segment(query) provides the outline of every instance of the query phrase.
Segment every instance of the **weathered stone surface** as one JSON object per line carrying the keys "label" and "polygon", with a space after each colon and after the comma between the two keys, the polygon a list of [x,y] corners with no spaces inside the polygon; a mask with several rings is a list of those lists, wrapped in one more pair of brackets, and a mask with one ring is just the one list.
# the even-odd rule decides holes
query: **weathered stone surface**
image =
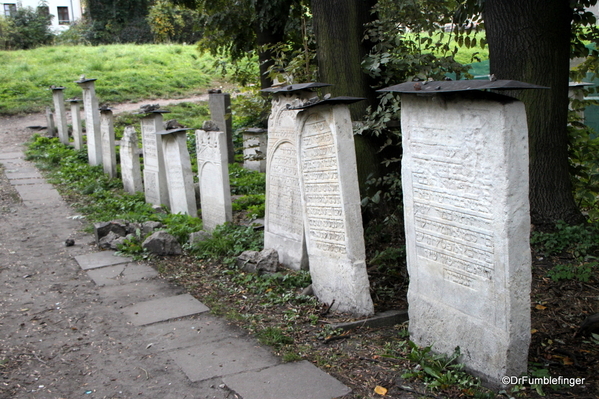
{"label": "weathered stone surface", "polygon": [[197,205],[195,201],[195,193],[193,187],[193,174],[191,168],[191,163],[187,145],[186,132],[181,130],[171,133],[162,135],[162,144],[166,173],[170,207],[171,213],[181,213],[189,215],[193,217],[197,217]]}
{"label": "weathered stone surface", "polygon": [[356,158],[350,114],[347,105],[317,105],[297,115],[297,130],[299,134],[300,185],[301,189],[307,251],[310,259],[310,271],[314,293],[321,301],[329,304],[335,301],[334,309],[359,315],[370,315],[374,313],[365,261],[365,249],[361,213],[361,204],[357,176]]}
{"label": "weathered stone surface", "polygon": [[115,143],[114,120],[112,111],[108,109],[102,109],[100,116],[100,129],[101,143],[102,159],[103,171],[112,178],[116,177],[116,152]]}
{"label": "weathered stone surface", "polygon": [[209,93],[209,106],[212,120],[218,128],[218,131],[224,132],[225,136],[225,147],[222,148],[226,155],[225,163],[234,163],[233,131],[232,126],[232,118],[230,94],[226,93]]}
{"label": "weathered stone surface", "polygon": [[147,221],[142,223],[141,228],[141,233],[142,237],[146,236],[148,234],[152,233],[156,230],[160,228],[164,225],[160,222],[154,221]]}
{"label": "weathered stone surface", "polygon": [[102,146],[100,132],[100,115],[98,102],[95,91],[95,81],[86,80],[77,82],[82,89],[83,93],[83,98],[86,126],[87,145],[88,151],[88,157],[90,165],[98,165],[102,164]]}
{"label": "weathered stone surface", "polygon": [[119,236],[127,236],[127,228],[126,224],[114,221],[109,222],[102,222],[94,224],[94,232],[97,244],[99,244],[99,240],[104,237],[111,231]]}
{"label": "weathered stone surface", "polygon": [[266,172],[267,139],[267,131],[264,129],[249,129],[243,132],[243,144],[244,166],[245,169],[254,170],[260,172]]}
{"label": "weathered stone surface", "polygon": [[250,273],[263,272],[273,273],[276,272],[279,262],[279,258],[277,252],[272,249],[265,249],[259,252],[257,251],[245,251],[241,254],[239,256],[237,260],[237,265],[240,269]]}
{"label": "weathered stone surface", "polygon": [[103,249],[112,249],[116,250],[117,248],[115,244],[115,241],[120,238],[124,238],[124,236],[122,236],[110,230],[107,234],[98,240],[98,246]]}
{"label": "weathered stone surface", "polygon": [[307,269],[309,264],[305,243],[304,230],[297,160],[297,144],[296,123],[297,110],[290,110],[286,107],[301,98],[306,98],[314,94],[307,92],[287,94],[275,94],[272,101],[271,113],[268,123],[268,135],[266,177],[266,201],[264,243],[266,248],[274,248],[278,253],[282,264],[292,269]]}
{"label": "weathered stone surface", "polygon": [[143,191],[143,186],[141,172],[140,162],[139,158],[137,134],[133,126],[127,126],[120,142],[121,175],[125,191],[126,191],[132,194]]}
{"label": "weathered stone surface", "polygon": [[55,137],[56,135],[56,130],[54,118],[54,115],[50,107],[46,107],[46,115],[47,131],[47,135],[50,137]]}
{"label": "weathered stone surface", "polygon": [[203,226],[204,230],[211,232],[216,226],[232,220],[232,210],[226,147],[226,138],[224,132],[212,131],[196,130],[197,157],[198,171],[200,186],[201,207]]}
{"label": "weathered stone surface", "polygon": [[199,242],[205,241],[213,236],[209,233],[205,231],[201,230],[201,231],[191,233],[189,237],[189,243],[192,244]]}
{"label": "weathered stone surface", "polygon": [[52,93],[54,106],[56,127],[57,129],[59,139],[62,144],[69,145],[68,127],[64,99],[64,87],[56,88],[52,87]]}
{"label": "weathered stone surface", "polygon": [[142,247],[147,250],[151,253],[162,256],[175,255],[182,255],[182,250],[181,246],[177,241],[175,237],[169,234],[164,231],[157,231],[144,240]]}
{"label": "weathered stone surface", "polygon": [[73,145],[76,150],[81,150],[83,147],[83,133],[81,115],[81,107],[78,100],[71,100],[71,121],[72,129]]}
{"label": "weathered stone surface", "polygon": [[531,265],[529,241],[530,225],[528,195],[528,149],[527,126],[524,104],[514,99],[490,93],[478,93],[428,96],[402,95],[402,130],[403,144],[402,177],[408,265],[410,280],[408,295],[411,339],[420,346],[432,346],[434,351],[449,354],[459,345],[462,355],[459,361],[490,384],[501,385],[501,376],[520,375],[526,371],[530,332],[530,299]]}
{"label": "weathered stone surface", "polygon": [[154,134],[158,131],[163,130],[163,117],[161,113],[153,113],[141,119],[142,144],[144,164],[143,180],[146,202],[158,206],[170,206],[167,184],[163,150],[162,143],[162,136]]}

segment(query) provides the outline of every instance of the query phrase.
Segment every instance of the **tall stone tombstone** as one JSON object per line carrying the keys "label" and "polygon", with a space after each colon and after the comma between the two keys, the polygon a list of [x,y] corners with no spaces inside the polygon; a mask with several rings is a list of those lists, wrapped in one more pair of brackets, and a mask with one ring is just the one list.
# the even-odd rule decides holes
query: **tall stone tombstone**
{"label": "tall stone tombstone", "polygon": [[64,98],[63,90],[66,88],[64,87],[51,86],[52,93],[54,106],[56,127],[57,129],[59,139],[62,144],[68,145],[69,143],[68,128]]}
{"label": "tall stone tombstone", "polygon": [[187,147],[186,131],[191,129],[173,129],[156,132],[156,136],[161,136],[162,151],[163,150],[171,213],[175,214],[182,213],[193,217],[197,217],[197,207],[193,182],[193,174],[191,168],[190,156]]}
{"label": "tall stone tombstone", "polygon": [[75,82],[82,88],[83,94],[83,98],[86,127],[87,146],[88,152],[88,158],[90,165],[98,165],[102,164],[102,147],[100,131],[100,115],[98,102],[95,91],[95,81],[98,79],[87,79],[82,76],[81,80]]}
{"label": "tall stone tombstone", "polygon": [[116,177],[116,152],[115,143],[114,120],[112,111],[108,108],[102,108],[100,111],[100,133],[101,141],[102,159],[103,171],[112,178]]}
{"label": "tall stone tombstone", "polygon": [[278,252],[280,263],[289,268],[297,270],[309,268],[309,261],[306,249],[298,170],[296,119],[299,110],[289,110],[292,104],[297,105],[317,95],[310,90],[330,85],[322,83],[309,83],[269,88],[262,91],[273,94],[271,110],[268,122],[267,156],[266,163],[266,187],[264,244],[265,248],[274,249]]}
{"label": "tall stone tombstone", "polygon": [[196,137],[198,173],[200,188],[201,211],[203,224],[203,229],[210,232],[217,226],[226,222],[232,221],[232,209],[229,176],[228,171],[227,140],[224,132],[218,131],[214,131],[196,130]]}
{"label": "tall stone tombstone", "polygon": [[55,137],[56,135],[56,130],[54,118],[54,115],[50,107],[46,107],[46,114],[47,129],[47,133],[49,137]]}
{"label": "tall stone tombstone", "polygon": [[334,309],[359,315],[370,315],[374,313],[365,261],[365,247],[361,213],[361,202],[358,183],[357,167],[350,112],[346,104],[355,101],[342,101],[336,102],[332,101],[310,106],[297,115],[296,129],[298,133],[298,158],[300,174],[300,184],[304,222],[306,230],[306,245],[310,263],[310,271],[314,293],[320,301],[335,305]]}
{"label": "tall stone tombstone", "polygon": [[250,128],[243,131],[243,149],[244,161],[243,165],[245,169],[266,173],[267,131],[267,130],[259,128]]}
{"label": "tall stone tombstone", "polygon": [[163,113],[169,112],[165,110],[156,109],[148,112],[141,111],[145,116],[141,118],[141,126],[143,157],[143,162],[144,166],[143,173],[144,186],[146,202],[158,206],[164,205],[170,208],[170,202],[168,190],[162,142],[162,135],[157,135],[156,132],[164,130]]}
{"label": "tall stone tombstone", "polygon": [[70,104],[71,116],[72,132],[74,149],[78,150],[82,150],[83,146],[82,125],[80,108],[80,100],[76,98],[73,98],[68,100]]}
{"label": "tall stone tombstone", "polygon": [[410,339],[420,346],[431,346],[434,352],[449,354],[459,345],[462,355],[459,361],[490,385],[502,387],[501,376],[517,376],[526,372],[530,333],[530,302],[531,262],[529,242],[530,226],[528,194],[528,139],[525,106],[516,99],[498,94],[479,91],[466,91],[478,87],[514,89],[530,88],[527,84],[511,81],[497,81],[491,82],[462,81],[458,82],[428,82],[426,87],[410,82],[383,90],[401,92],[401,120],[403,143],[402,176],[408,269],[410,277],[408,294]]}
{"label": "tall stone tombstone", "polygon": [[133,126],[127,126],[120,142],[121,177],[123,182],[124,190],[129,193],[133,194],[137,192],[143,192],[143,188],[139,156],[139,152],[137,134]]}
{"label": "tall stone tombstone", "polygon": [[209,107],[212,121],[216,123],[220,131],[225,132],[226,138],[228,163],[235,163],[234,156],[233,135],[232,122],[231,101],[229,93],[223,93],[218,89],[209,91]]}

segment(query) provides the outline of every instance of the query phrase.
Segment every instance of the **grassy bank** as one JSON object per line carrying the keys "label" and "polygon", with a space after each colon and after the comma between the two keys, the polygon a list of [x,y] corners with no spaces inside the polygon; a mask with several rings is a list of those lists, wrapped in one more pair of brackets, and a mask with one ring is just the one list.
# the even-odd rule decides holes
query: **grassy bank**
{"label": "grassy bank", "polygon": [[88,46],[59,46],[45,47],[32,50],[10,51],[0,51],[0,63],[3,72],[0,76],[0,114],[11,115],[26,112],[38,112],[51,104],[51,94],[48,89],[50,85],[65,86],[65,98],[81,96],[81,89],[74,82],[84,75],[88,78],[97,78],[96,92],[100,101],[104,103],[131,102],[146,99],[187,97],[202,92],[221,76],[213,67],[214,59],[208,55],[200,55],[194,46],[186,45],[109,45],[96,47]]}

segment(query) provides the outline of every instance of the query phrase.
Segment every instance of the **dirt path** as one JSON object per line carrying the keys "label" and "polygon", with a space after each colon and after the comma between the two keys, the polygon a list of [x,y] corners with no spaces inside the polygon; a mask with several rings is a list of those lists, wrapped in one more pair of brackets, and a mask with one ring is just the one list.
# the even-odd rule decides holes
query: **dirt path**
{"label": "dirt path", "polygon": [[[220,381],[191,382],[166,353],[153,350],[140,330],[123,318],[120,309],[131,303],[126,292],[120,301],[108,301],[72,257],[95,251],[92,236],[81,231],[83,223],[70,217],[74,215],[72,210],[44,184],[35,185],[48,190],[40,192],[39,201],[22,201],[19,195],[9,183],[4,172],[18,171],[35,171],[33,167],[15,154],[24,149],[22,145],[34,132],[25,126],[45,125],[45,118],[42,114],[0,119],[0,163],[4,165],[0,170],[0,322],[0,398],[138,398],[224,398],[231,393],[219,388]],[[75,246],[65,247],[67,237],[75,240]],[[127,105],[117,109],[134,109],[140,105]]]}

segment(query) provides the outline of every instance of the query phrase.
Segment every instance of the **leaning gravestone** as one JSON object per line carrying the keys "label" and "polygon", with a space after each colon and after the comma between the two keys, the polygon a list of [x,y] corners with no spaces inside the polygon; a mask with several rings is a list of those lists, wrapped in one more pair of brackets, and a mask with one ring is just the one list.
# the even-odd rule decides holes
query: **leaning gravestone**
{"label": "leaning gravestone", "polygon": [[299,158],[300,181],[307,249],[310,262],[310,271],[314,293],[320,301],[335,305],[334,309],[359,315],[370,315],[374,313],[365,261],[365,248],[361,214],[361,202],[358,183],[356,158],[350,112],[346,104],[357,100],[345,100],[331,99],[315,105],[309,105],[307,109],[297,115],[297,131],[299,135]]}
{"label": "leaning gravestone", "polygon": [[141,120],[141,130],[144,168],[143,170],[144,186],[146,202],[159,206],[163,205],[170,207],[169,193],[168,192],[164,159],[162,141],[162,136],[155,133],[164,130],[164,125],[162,113],[169,112],[165,110],[153,109],[146,111],[143,107],[140,113],[146,115]]}
{"label": "leaning gravestone", "polygon": [[82,127],[80,109],[80,100],[76,98],[68,99],[71,105],[71,117],[72,127],[73,145],[76,150],[82,150],[83,146]]}
{"label": "leaning gravestone", "polygon": [[102,164],[102,147],[100,131],[100,118],[98,101],[95,92],[95,81],[98,79],[87,79],[83,75],[80,80],[75,82],[82,88],[85,117],[88,154],[88,158],[90,165],[98,165]]}
{"label": "leaning gravestone", "polygon": [[55,120],[59,139],[62,144],[68,145],[69,143],[68,128],[66,115],[66,111],[64,101],[64,97],[63,90],[66,88],[64,87],[51,86],[52,93],[53,97],[54,108],[56,117]]}
{"label": "leaning gravestone", "polygon": [[142,192],[143,188],[139,156],[137,134],[133,126],[126,126],[122,139],[120,141],[120,150],[121,172],[123,184],[125,191],[133,194],[137,192]]}
{"label": "leaning gravestone", "polygon": [[204,230],[211,232],[218,225],[223,224],[232,220],[232,212],[229,177],[228,172],[226,136],[224,132],[218,131],[212,131],[196,130],[197,160],[200,189],[201,209],[203,225]]}
{"label": "leaning gravestone", "polygon": [[234,153],[233,138],[232,119],[230,93],[222,93],[220,89],[209,91],[209,107],[211,116],[211,120],[215,122],[221,132],[225,132],[227,148],[227,158],[229,163],[234,163]]}
{"label": "leaning gravestone", "polygon": [[54,115],[50,107],[46,107],[46,116],[47,128],[48,136],[51,137],[55,137],[56,135],[56,130],[54,118]]}
{"label": "leaning gravestone", "polygon": [[170,211],[175,214],[182,213],[193,217],[197,217],[197,207],[195,199],[195,193],[193,185],[193,177],[189,153],[187,147],[186,131],[190,129],[174,129],[160,131],[155,134],[161,137],[162,149],[164,156],[166,174],[170,206]]}
{"label": "leaning gravestone", "polygon": [[116,154],[115,143],[114,120],[112,111],[107,108],[102,108],[100,111],[100,127],[103,171],[112,178],[116,177]]}
{"label": "leaning gravestone", "polygon": [[528,195],[528,141],[525,109],[522,103],[511,97],[478,91],[462,92],[479,86],[493,88],[533,88],[519,82],[507,81],[463,81],[459,82],[428,82],[426,87],[419,83],[410,82],[383,90],[403,92],[401,119],[403,143],[402,175],[408,268],[410,279],[408,295],[410,337],[418,345],[431,346],[435,352],[450,354],[459,346],[462,356],[458,361],[492,385],[502,386],[502,376],[517,376],[526,372],[530,332],[530,301],[531,265],[529,241],[530,225]]}
{"label": "leaning gravestone", "polygon": [[287,106],[296,105],[317,95],[311,89],[330,85],[322,83],[311,83],[269,88],[262,91],[273,94],[271,112],[268,122],[268,134],[266,172],[266,188],[264,244],[265,248],[275,249],[279,255],[279,261],[287,267],[294,269],[308,269],[308,256],[306,251],[297,160],[297,146],[296,117],[299,110],[290,110]]}

